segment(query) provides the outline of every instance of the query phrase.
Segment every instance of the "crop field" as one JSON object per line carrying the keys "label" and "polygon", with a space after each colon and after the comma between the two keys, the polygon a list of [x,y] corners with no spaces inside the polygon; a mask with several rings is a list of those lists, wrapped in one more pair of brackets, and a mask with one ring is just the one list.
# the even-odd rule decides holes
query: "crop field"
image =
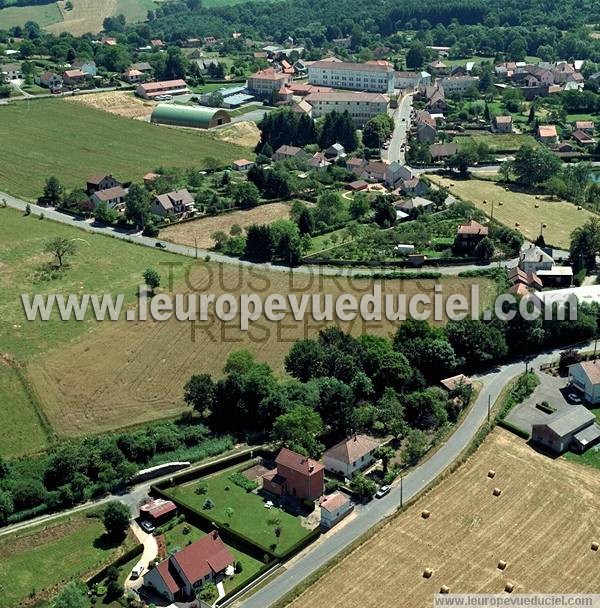
{"label": "crop field", "polygon": [[[213,501],[214,507],[204,513],[212,520],[226,526],[243,535],[266,551],[270,549],[279,554],[284,554],[310,533],[311,529],[303,526],[301,518],[278,508],[265,509],[263,498],[233,483],[228,476],[241,468],[236,467],[208,477],[171,488],[166,491],[171,498],[193,509],[202,511],[204,502],[209,498]],[[196,489],[202,485],[207,489],[206,494],[197,494]],[[277,525],[281,527],[281,536],[277,538],[274,531]],[[275,519],[280,523],[273,525],[269,524]]]}
{"label": "crop field", "polygon": [[[183,386],[192,374],[203,372],[220,375],[229,353],[245,348],[251,350],[259,361],[269,363],[279,375],[283,373],[283,359],[296,340],[312,336],[333,322],[312,320],[310,303],[303,321],[297,323],[288,310],[288,317],[278,323],[262,318],[251,325],[248,331],[240,331],[239,318],[224,323],[210,313],[206,321],[182,322],[174,318],[164,322],[145,321],[108,323],[46,356],[37,357],[27,365],[29,377],[39,394],[43,395],[43,408],[54,429],[62,437],[82,435],[90,431],[102,432],[179,414],[186,409],[183,400]],[[195,293],[230,294],[239,299],[241,293],[272,294],[332,294],[334,299],[343,293],[352,293],[358,297],[373,290],[373,282],[366,279],[347,279],[287,273],[211,263],[199,262],[192,270],[184,285],[179,284],[177,291],[188,294],[191,285]],[[404,292],[408,298],[417,293],[433,293],[435,281],[427,280],[408,281],[390,280],[381,283],[383,293],[396,294]],[[356,322],[339,323],[342,328],[357,335],[366,331],[389,336],[397,324],[387,321],[379,322]],[[444,296],[454,293],[470,294],[470,285],[456,278],[445,278],[441,280]],[[485,279],[473,279],[481,288],[481,304],[488,302],[494,287]]]}
{"label": "crop field", "polygon": [[[465,200],[470,201],[478,208],[491,215],[492,200],[494,204],[493,217],[507,226],[519,229],[527,239],[533,240],[539,235],[542,222],[548,226],[542,231],[547,244],[560,248],[569,249],[571,231],[596,215],[584,209],[578,210],[574,204],[560,200],[553,200],[545,196],[536,197],[534,195],[506,189],[494,182],[476,179],[460,180],[431,175],[429,177],[434,183],[448,187],[452,193]],[[503,203],[500,207],[499,202]]]}
{"label": "crop field", "polygon": [[[599,553],[591,550],[591,542],[600,540],[600,506],[596,498],[600,489],[600,472],[559,459],[553,460],[536,452],[520,439],[498,427],[472,457],[465,464],[332,568],[317,582],[290,604],[291,608],[310,608],[327,604],[331,597],[342,597],[347,608],[375,607],[389,604],[389,598],[402,598],[402,604],[414,608],[429,608],[442,585],[448,586],[451,593],[504,593],[506,582],[514,583],[514,593],[542,592],[549,593],[597,592],[600,586]],[[434,574],[428,579],[423,577],[424,568],[431,568]],[[429,519],[420,518],[423,508],[432,512]],[[492,495],[494,486],[503,490],[499,498]],[[492,468],[496,473],[495,479],[488,479],[487,472]],[[501,559],[508,564],[504,571],[497,567]]]}
{"label": "crop field", "polygon": [[68,103],[73,103],[92,108],[102,110],[121,117],[128,118],[147,118],[151,113],[157,102],[145,100],[135,96],[133,92],[117,91],[109,91],[111,92],[92,93],[65,98]]}
{"label": "crop field", "polygon": [[194,221],[168,227],[160,232],[161,239],[193,247],[196,243],[199,248],[212,248],[215,242],[211,235],[217,232],[222,231],[228,234],[232,226],[237,225],[243,229],[253,224],[269,224],[279,219],[288,219],[290,214],[290,205],[283,203],[269,203],[247,210],[240,210],[200,219]]}
{"label": "crop field", "polygon": [[35,21],[42,27],[58,22],[62,18],[60,11],[55,3],[50,4],[26,6],[9,6],[0,10],[0,29],[7,30],[15,26],[23,25],[28,21]]}
{"label": "crop field", "polygon": [[[46,178],[55,174],[67,188],[83,187],[87,176],[103,171],[110,172],[123,181],[134,180],[141,181],[142,175],[159,166],[176,167],[202,166],[204,158],[213,157],[227,164],[234,160],[251,154],[250,150],[215,138],[210,133],[187,130],[171,129],[135,120],[128,120],[103,111],[58,99],[45,99],[29,102],[22,102],[0,108],[0,175],[0,189],[28,199],[35,199],[41,194]],[[58,154],[57,141],[64,142]]]}
{"label": "crop field", "polygon": [[69,580],[85,578],[99,570],[112,560],[120,553],[133,547],[135,542],[132,537],[128,537],[123,545],[117,546],[105,536],[101,518],[85,516],[91,512],[86,511],[34,528],[0,537],[0,551],[3,557],[0,566],[0,608],[13,608],[24,602],[30,602],[30,593],[38,600],[47,599]]}
{"label": "crop field", "polygon": [[509,134],[511,133],[502,134],[484,133],[478,132],[477,134],[457,136],[453,141],[462,149],[474,144],[486,144],[493,153],[504,153],[513,152],[525,145],[529,145],[538,148],[539,144],[533,136],[521,134]]}

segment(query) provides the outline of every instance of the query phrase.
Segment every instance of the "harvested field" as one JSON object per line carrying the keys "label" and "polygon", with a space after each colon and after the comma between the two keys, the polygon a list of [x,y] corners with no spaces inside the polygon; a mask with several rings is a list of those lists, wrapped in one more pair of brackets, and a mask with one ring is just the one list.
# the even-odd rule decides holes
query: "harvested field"
{"label": "harvested field", "polygon": [[248,121],[244,121],[232,124],[224,128],[215,130],[215,137],[222,141],[233,144],[254,149],[260,140],[260,132],[255,122]]}
{"label": "harvested field", "polygon": [[269,224],[279,219],[288,219],[290,214],[290,205],[283,203],[270,203],[248,210],[241,210],[171,226],[161,231],[161,237],[165,240],[194,247],[196,241],[199,248],[209,249],[213,247],[215,242],[211,235],[220,231],[228,234],[232,226],[237,224],[243,229],[253,224]]}
{"label": "harvested field", "polygon": [[73,7],[70,11],[65,8],[66,0],[60,0],[56,3],[62,15],[62,21],[55,24],[49,25],[46,29],[50,32],[58,35],[62,32],[68,32],[76,36],[82,35],[89,32],[94,33],[102,31],[102,23],[105,17],[114,14],[117,4],[117,0],[77,0],[73,3]]}
{"label": "harvested field", "polygon": [[[282,360],[296,340],[313,335],[333,322],[312,320],[310,303],[303,322],[296,322],[291,314],[279,323],[262,318],[251,325],[249,331],[240,331],[238,316],[232,322],[223,322],[209,315],[209,320],[193,324],[172,319],[165,322],[125,322],[107,323],[77,340],[29,362],[28,371],[37,391],[44,396],[44,410],[56,432],[64,437],[107,431],[181,413],[185,408],[182,397],[184,384],[194,372],[220,374],[229,353],[244,348],[251,350],[259,361],[269,363],[279,375],[283,372]],[[366,279],[333,278],[262,270],[228,265],[200,262],[191,271],[187,282],[196,293],[231,294],[238,298],[241,293],[270,294],[332,294],[333,298],[345,293],[353,293],[358,297],[373,290],[373,282]],[[378,281],[384,293],[406,293],[407,297],[420,292],[432,295],[436,281],[426,280],[406,281],[396,280]],[[388,321],[365,323],[357,322],[339,324],[356,335],[368,331],[387,336],[394,331],[396,324]],[[470,283],[454,278],[443,278],[443,296],[457,293],[470,294]],[[492,283],[485,279],[473,279],[481,288],[481,306],[486,305],[493,290]],[[168,269],[158,267],[166,286]],[[186,292],[190,289],[182,285],[178,292]]]}
{"label": "harvested field", "polygon": [[[494,204],[493,217],[510,228],[515,228],[517,222],[524,237],[533,241],[540,234],[540,225],[545,222],[544,235],[546,243],[555,247],[568,249],[570,244],[570,235],[573,230],[595,215],[585,209],[579,210],[574,204],[561,200],[553,200],[543,195],[538,198],[534,195],[512,190],[507,190],[494,182],[477,179],[459,180],[429,174],[429,179],[434,183],[448,187],[452,193],[472,203],[487,214],[491,214],[492,200]],[[487,204],[482,203],[487,199]],[[504,205],[499,205],[500,200]]]}
{"label": "harvested field", "polygon": [[144,118],[150,116],[156,103],[143,100],[137,97],[131,92],[117,91],[112,92],[98,93],[93,93],[64,98],[69,102],[98,109],[120,116],[127,118]]}
{"label": "harvested field", "polygon": [[[520,439],[498,427],[468,462],[340,562],[291,604],[291,608],[310,608],[326,604],[332,596],[343,598],[346,608],[371,608],[390,605],[390,598],[402,598],[401,605],[413,608],[429,608],[442,585],[448,586],[451,593],[503,593],[506,582],[514,583],[514,593],[541,592],[554,593],[597,592],[600,587],[599,553],[591,550],[591,543],[600,539],[600,507],[597,498],[600,487],[600,473],[590,468],[578,466],[561,459],[553,460],[536,452]],[[493,497],[492,489],[497,486],[503,490],[499,497]],[[430,578],[423,578],[425,567],[434,570]],[[420,516],[424,508],[432,513],[426,520]],[[496,471],[494,479],[487,478],[489,468]],[[500,561],[508,562],[504,571],[497,567]]]}

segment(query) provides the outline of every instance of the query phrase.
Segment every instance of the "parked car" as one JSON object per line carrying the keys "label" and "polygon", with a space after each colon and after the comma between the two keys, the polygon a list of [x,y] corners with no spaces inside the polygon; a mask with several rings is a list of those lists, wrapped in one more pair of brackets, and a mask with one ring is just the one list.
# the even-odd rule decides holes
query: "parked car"
{"label": "parked car", "polygon": [[387,485],[383,485],[385,486],[381,486],[375,494],[375,498],[381,499],[382,498],[389,494],[391,490],[391,486]]}
{"label": "parked car", "polygon": [[567,396],[569,400],[576,404],[581,404],[582,400],[580,396],[576,393],[572,392],[567,395]]}
{"label": "parked car", "polygon": [[133,568],[131,573],[130,578],[134,580],[139,578],[142,574],[144,570],[144,566],[142,564],[138,564]]}
{"label": "parked car", "polygon": [[166,249],[167,247],[165,243],[160,242],[156,242],[155,245],[155,247],[163,249]]}
{"label": "parked car", "polygon": [[148,533],[152,533],[156,528],[155,527],[150,521],[146,520],[142,520],[140,523],[140,527],[145,531]]}

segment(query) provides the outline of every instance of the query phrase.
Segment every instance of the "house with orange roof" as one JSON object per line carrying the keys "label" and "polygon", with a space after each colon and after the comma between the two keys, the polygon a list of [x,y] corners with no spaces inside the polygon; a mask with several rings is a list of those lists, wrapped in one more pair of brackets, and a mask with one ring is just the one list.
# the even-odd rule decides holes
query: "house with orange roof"
{"label": "house with orange roof", "polygon": [[325,469],[330,472],[349,478],[356,472],[364,469],[370,465],[375,461],[375,451],[379,448],[380,444],[375,439],[363,434],[357,434],[343,440],[325,452],[323,458]]}
{"label": "house with orange roof", "polygon": [[277,496],[289,496],[303,500],[315,500],[324,494],[324,466],[319,462],[283,447],[275,460],[276,468],[263,475],[263,490]]}
{"label": "house with orange roof", "polygon": [[539,141],[545,144],[554,144],[558,143],[558,135],[557,130],[555,125],[539,125],[537,131],[537,137]]}

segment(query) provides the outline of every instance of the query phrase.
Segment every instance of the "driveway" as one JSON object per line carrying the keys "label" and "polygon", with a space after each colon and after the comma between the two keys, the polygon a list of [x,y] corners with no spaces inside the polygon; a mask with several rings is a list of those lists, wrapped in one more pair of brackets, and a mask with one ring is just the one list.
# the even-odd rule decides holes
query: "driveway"
{"label": "driveway", "polygon": [[[148,569],[149,565],[158,555],[158,545],[154,536],[143,531],[136,521],[131,521],[130,528],[138,540],[143,546],[143,552],[135,567],[142,565],[144,568],[144,574]],[[126,580],[124,586],[126,591],[131,590],[136,590],[140,588],[143,582],[143,575],[133,581],[129,576]]]}

